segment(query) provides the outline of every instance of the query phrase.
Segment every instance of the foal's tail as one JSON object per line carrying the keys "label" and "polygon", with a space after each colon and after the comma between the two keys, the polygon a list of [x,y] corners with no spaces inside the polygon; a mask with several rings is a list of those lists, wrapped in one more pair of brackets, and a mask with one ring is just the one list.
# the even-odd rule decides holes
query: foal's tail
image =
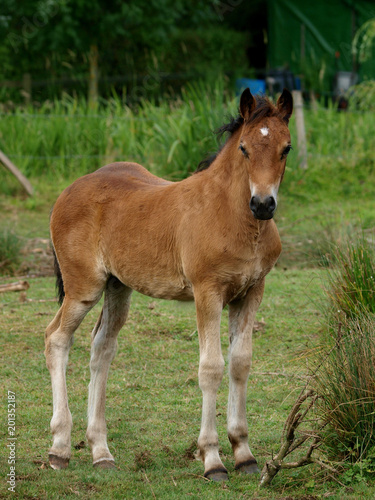
{"label": "foal's tail", "polygon": [[54,271],[56,278],[56,290],[58,298],[58,302],[61,307],[65,294],[62,276],[60,267],[57,258],[54,248],[52,247],[54,259]]}

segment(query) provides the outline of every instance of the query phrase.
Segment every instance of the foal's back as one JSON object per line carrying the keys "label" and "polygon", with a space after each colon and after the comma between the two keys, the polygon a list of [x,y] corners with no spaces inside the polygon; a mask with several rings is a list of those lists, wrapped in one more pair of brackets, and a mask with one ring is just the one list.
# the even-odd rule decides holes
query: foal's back
{"label": "foal's back", "polygon": [[150,296],[184,300],[192,299],[191,288],[182,275],[182,267],[176,247],[176,235],[179,222],[179,198],[176,188],[179,183],[173,183],[154,176],[141,166],[135,163],[118,162],[105,166],[93,173],[80,178],[65,190],[58,199],[54,207],[51,218],[51,236],[62,273],[65,291],[79,299],[91,289],[90,298],[84,300],[96,300],[96,294],[101,292],[109,275],[114,275],[131,288]]}

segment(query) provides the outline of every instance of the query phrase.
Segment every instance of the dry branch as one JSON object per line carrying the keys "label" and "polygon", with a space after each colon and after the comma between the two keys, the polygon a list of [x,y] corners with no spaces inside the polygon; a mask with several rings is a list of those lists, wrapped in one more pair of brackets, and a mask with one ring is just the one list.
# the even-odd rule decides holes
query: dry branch
{"label": "dry branch", "polygon": [[32,196],[33,194],[33,189],[30,182],[28,180],[11,161],[0,149],[0,162],[14,175],[24,188],[29,195]]}
{"label": "dry branch", "polygon": [[26,281],[19,281],[17,282],[0,285],[0,293],[3,292],[21,291],[28,290],[30,286],[28,282]]}
{"label": "dry branch", "polygon": [[[271,483],[272,480],[281,469],[290,469],[299,467],[313,463],[319,463],[311,455],[315,449],[319,446],[320,437],[312,432],[304,432],[303,436],[296,440],[295,433],[298,427],[303,421],[319,396],[313,390],[309,390],[300,394],[293,406],[286,421],[284,429],[284,438],[280,450],[277,455],[270,460],[266,462],[261,475],[260,486],[263,487]],[[293,462],[285,463],[284,460],[287,456],[308,440],[312,438],[312,442],[304,456],[297,461]],[[304,412],[301,409],[302,404],[309,399],[310,400]]]}
{"label": "dry branch", "polygon": [[[284,438],[279,453],[265,464],[261,474],[260,485],[262,487],[270,484],[272,480],[281,469],[291,469],[314,463],[332,472],[338,472],[331,465],[312,456],[313,451],[319,447],[321,442],[321,437],[316,432],[310,431],[304,431],[302,436],[297,439],[295,437],[295,433],[299,425],[303,422],[316,401],[320,396],[311,389],[307,390],[309,383],[315,376],[332,351],[336,348],[338,348],[342,338],[341,329],[341,324],[339,322],[336,343],[328,352],[316,368],[313,373],[309,376],[305,386],[293,406],[289,414],[284,427]],[[304,456],[295,462],[284,463],[284,460],[287,456],[305,443],[308,439],[312,439],[312,442]],[[311,399],[303,412],[301,409],[302,404],[309,399]],[[319,433],[327,423],[327,421],[319,425],[318,429]]]}

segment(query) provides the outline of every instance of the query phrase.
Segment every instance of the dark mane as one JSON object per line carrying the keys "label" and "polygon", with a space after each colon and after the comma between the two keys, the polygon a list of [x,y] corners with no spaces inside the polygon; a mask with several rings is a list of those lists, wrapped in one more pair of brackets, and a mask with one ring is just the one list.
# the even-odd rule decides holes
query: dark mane
{"label": "dark mane", "polygon": [[[278,110],[268,98],[264,96],[256,96],[256,107],[254,111],[247,122],[249,124],[257,124],[267,117],[278,117],[282,118]],[[239,113],[237,117],[229,117],[229,122],[223,125],[214,131],[218,138],[220,140],[225,133],[228,133],[228,139],[245,123],[243,118]],[[199,172],[208,168],[213,162],[215,160],[225,144],[224,142],[217,152],[210,155],[200,162],[195,173]]]}

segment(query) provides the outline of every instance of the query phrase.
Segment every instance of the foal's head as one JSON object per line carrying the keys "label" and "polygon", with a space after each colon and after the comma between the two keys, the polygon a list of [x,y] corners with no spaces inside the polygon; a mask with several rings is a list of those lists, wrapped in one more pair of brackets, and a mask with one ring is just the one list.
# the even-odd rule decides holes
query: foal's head
{"label": "foal's head", "polygon": [[277,204],[277,193],[284,174],[287,156],[291,148],[291,141],[288,126],[288,122],[293,110],[293,101],[291,93],[285,89],[278,100],[275,107],[267,98],[261,97],[254,98],[248,88],[242,94],[240,101],[240,118],[243,124],[238,133],[233,139],[236,143],[238,159],[247,169],[251,194],[250,207],[255,219],[266,220],[273,217]]}

